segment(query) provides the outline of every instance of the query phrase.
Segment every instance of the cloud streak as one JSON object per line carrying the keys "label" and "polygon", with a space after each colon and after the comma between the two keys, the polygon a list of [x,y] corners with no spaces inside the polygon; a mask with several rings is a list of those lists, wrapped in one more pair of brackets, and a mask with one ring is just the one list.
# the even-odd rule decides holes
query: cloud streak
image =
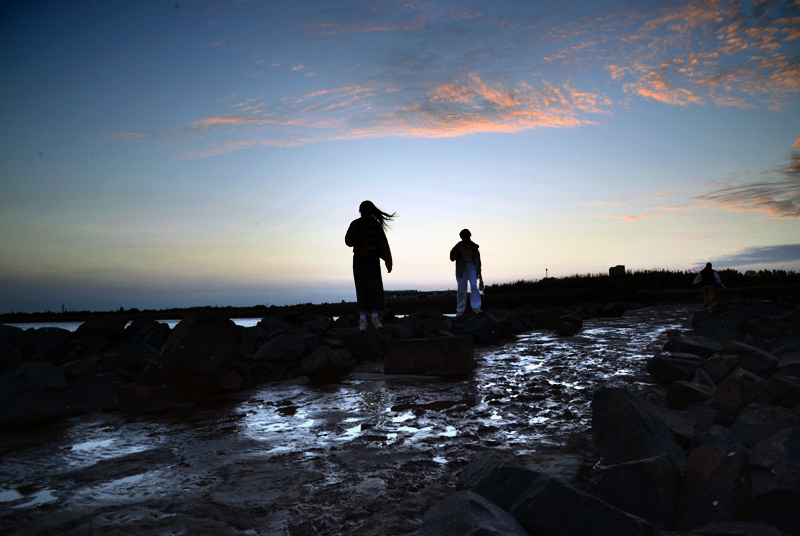
{"label": "cloud streak", "polygon": [[[746,248],[725,256],[715,258],[711,261],[714,265],[729,267],[750,266],[754,265],[792,263],[800,261],[800,244],[787,244],[780,245]],[[697,269],[701,268],[705,265],[705,261],[694,264],[693,269]]]}

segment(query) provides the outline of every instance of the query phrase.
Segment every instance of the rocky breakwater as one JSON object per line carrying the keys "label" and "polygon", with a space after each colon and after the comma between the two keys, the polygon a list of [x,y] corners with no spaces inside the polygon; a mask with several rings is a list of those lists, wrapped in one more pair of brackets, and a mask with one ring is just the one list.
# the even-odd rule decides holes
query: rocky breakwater
{"label": "rocky breakwater", "polygon": [[698,312],[693,319],[694,334],[674,334],[647,366],[658,388],[643,398],[621,387],[600,387],[594,394],[592,405],[592,436],[600,458],[582,490],[543,472],[520,466],[492,452],[483,453],[462,471],[453,494],[426,512],[420,536],[529,534],[537,536],[604,535],[732,535],[771,536],[800,535],[800,313],[797,298],[782,302],[739,303]]}
{"label": "rocky breakwater", "polygon": [[353,318],[338,318],[295,312],[264,318],[255,327],[242,327],[206,308],[186,316],[174,329],[156,321],[130,320],[118,315],[88,320],[74,332],[56,328],[22,329],[0,324],[0,430],[100,411],[158,412],[225,396],[271,382],[303,377],[318,383],[336,383],[357,365],[380,362],[389,357],[387,373],[434,375],[464,375],[473,369],[472,344],[497,344],[520,332],[546,328],[568,336],[580,330],[584,319],[602,315],[620,315],[625,311],[622,303],[552,309],[520,308],[513,311],[490,310],[480,315],[466,315],[456,318],[427,310],[397,318],[389,310],[383,314],[385,329],[359,333]]}

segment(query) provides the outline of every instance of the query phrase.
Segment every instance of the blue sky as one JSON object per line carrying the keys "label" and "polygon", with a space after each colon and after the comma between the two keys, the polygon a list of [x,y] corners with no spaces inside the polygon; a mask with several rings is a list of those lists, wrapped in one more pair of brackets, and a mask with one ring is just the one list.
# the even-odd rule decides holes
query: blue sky
{"label": "blue sky", "polygon": [[656,1],[478,2],[271,2],[209,0],[161,2],[4,2],[0,26],[0,311],[182,307],[196,305],[248,305],[354,300],[350,252],[342,238],[365,198],[398,215],[388,236],[396,263],[383,280],[388,289],[443,289],[456,287],[448,252],[465,226],[481,246],[486,283],[600,272],[620,263],[631,269],[693,269],[710,260],[718,267],[800,269],[800,2]]}

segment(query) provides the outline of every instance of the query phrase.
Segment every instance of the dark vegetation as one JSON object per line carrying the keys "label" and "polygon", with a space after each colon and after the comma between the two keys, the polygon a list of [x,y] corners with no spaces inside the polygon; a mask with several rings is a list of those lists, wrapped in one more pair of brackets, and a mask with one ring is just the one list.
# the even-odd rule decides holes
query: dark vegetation
{"label": "dark vegetation", "polygon": [[[699,291],[691,285],[697,272],[676,270],[652,269],[632,271],[613,276],[603,273],[576,275],[559,278],[546,278],[538,280],[521,280],[487,285],[485,291],[484,308],[502,308],[511,309],[525,305],[534,305],[538,307],[552,307],[589,302],[606,303],[613,301],[644,302],[663,302],[690,299]],[[730,293],[745,297],[760,297],[766,299],[800,290],[800,273],[790,270],[750,270],[743,272],[733,269],[722,269],[717,271]],[[120,309],[113,311],[81,311],[21,313],[15,312],[0,314],[0,323],[63,321],[80,321],[93,316],[120,315],[132,318],[179,319],[192,312],[208,306],[156,310]],[[304,311],[333,316],[346,316],[356,312],[355,302],[344,302],[339,303],[301,304],[282,306],[257,305],[250,307],[219,306],[210,308],[230,318],[253,318],[279,315],[289,311]],[[455,311],[455,295],[446,297],[388,300],[386,306],[396,314],[409,314],[426,308],[446,314]]]}

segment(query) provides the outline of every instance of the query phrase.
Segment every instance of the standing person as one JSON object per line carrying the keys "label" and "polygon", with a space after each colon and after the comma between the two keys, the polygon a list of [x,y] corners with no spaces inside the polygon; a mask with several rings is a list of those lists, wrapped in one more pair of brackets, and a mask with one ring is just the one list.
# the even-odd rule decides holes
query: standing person
{"label": "standing person", "polygon": [[711,306],[715,295],[715,286],[720,285],[723,289],[725,288],[718,273],[712,268],[712,263],[708,262],[703,270],[700,271],[692,283],[699,286],[700,284],[703,291],[704,300],[706,308]]}
{"label": "standing person", "polygon": [[469,282],[471,290],[471,307],[474,313],[481,314],[481,297],[477,281],[482,280],[481,265],[479,246],[471,241],[471,232],[467,229],[463,229],[460,233],[461,240],[451,249],[450,260],[456,262],[457,293],[457,316],[461,316],[464,312],[466,307],[467,283]]}
{"label": "standing person", "polygon": [[376,329],[384,328],[377,315],[384,308],[384,291],[379,260],[383,259],[388,273],[392,271],[392,256],[385,232],[389,223],[395,218],[395,213],[389,214],[380,210],[370,201],[363,201],[359,207],[361,217],[351,222],[345,237],[345,243],[353,249],[353,270],[359,315],[359,331],[363,332],[367,331],[367,314],[371,314],[371,322]]}

